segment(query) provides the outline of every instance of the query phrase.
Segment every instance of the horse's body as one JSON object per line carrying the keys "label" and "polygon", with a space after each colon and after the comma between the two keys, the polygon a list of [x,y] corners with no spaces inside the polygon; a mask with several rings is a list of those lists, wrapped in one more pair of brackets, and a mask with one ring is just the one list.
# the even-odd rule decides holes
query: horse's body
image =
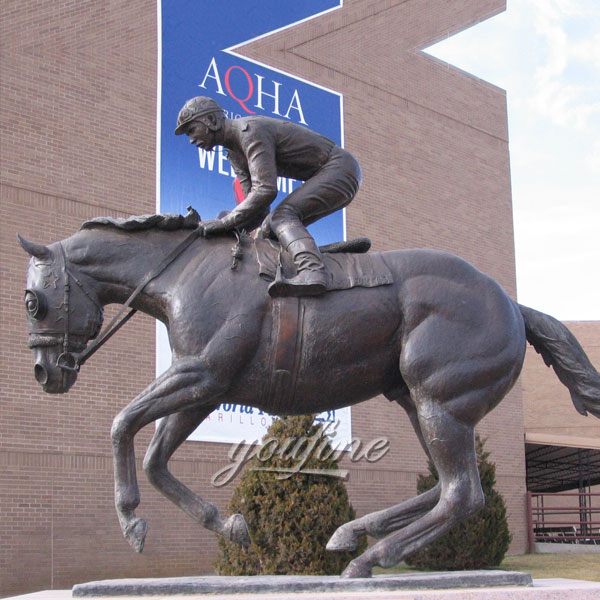
{"label": "horse's body", "polygon": [[[559,377],[569,388],[580,411],[600,415],[600,378],[571,334],[558,321],[514,303],[495,282],[458,257],[431,250],[388,251],[381,256],[395,279],[391,285],[331,292],[323,296],[298,299],[271,299],[267,292],[268,282],[260,278],[251,240],[244,241],[245,256],[235,271],[230,268],[232,237],[208,239],[199,238],[137,296],[131,305],[166,323],[173,352],[172,366],[124,409],[114,420],[112,435],[115,460],[115,489],[117,510],[124,535],[139,552],[143,546],[147,525],[133,513],[140,501],[133,457],[133,437],[143,426],[162,417],[143,463],[149,479],[158,489],[201,524],[240,543],[249,543],[244,520],[238,514],[222,521],[217,509],[176,480],[166,468],[170,456],[207,415],[222,402],[250,405],[278,415],[312,413],[357,403],[381,394],[399,403],[407,412],[420,441],[440,473],[440,484],[424,495],[342,526],[329,541],[328,549],[346,550],[355,546],[357,536],[365,533],[384,539],[348,565],[346,576],[369,576],[373,565],[390,566],[434,539],[483,505],[474,447],[474,425],[508,393],[521,371],[527,337],[554,367]],[[71,340],[81,345],[92,336],[95,304],[124,303],[151,267],[177,246],[188,232],[147,230],[131,233],[109,226],[92,226],[49,248],[21,242],[33,257],[26,287],[37,295],[62,294],[60,282],[55,292],[46,282],[69,272],[79,285],[71,285]],[[30,320],[37,378],[47,392],[66,392],[77,375],[56,365],[58,357],[65,350],[60,328],[39,318]],[[291,336],[293,377],[281,386],[275,357]],[[291,324],[280,315],[287,310],[297,316]],[[301,333],[290,335],[289,329],[296,322]]]}

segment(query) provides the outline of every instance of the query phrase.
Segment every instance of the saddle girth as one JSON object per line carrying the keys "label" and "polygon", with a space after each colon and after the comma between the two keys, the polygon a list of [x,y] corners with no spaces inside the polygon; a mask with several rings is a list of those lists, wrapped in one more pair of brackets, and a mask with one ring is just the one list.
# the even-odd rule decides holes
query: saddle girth
{"label": "saddle girth", "polygon": [[265,394],[274,414],[286,414],[286,407],[293,405],[295,395],[297,379],[301,364],[304,333],[303,323],[304,319],[305,304],[302,298],[294,297],[277,297],[272,300],[272,341],[269,365],[269,374],[266,384]]}

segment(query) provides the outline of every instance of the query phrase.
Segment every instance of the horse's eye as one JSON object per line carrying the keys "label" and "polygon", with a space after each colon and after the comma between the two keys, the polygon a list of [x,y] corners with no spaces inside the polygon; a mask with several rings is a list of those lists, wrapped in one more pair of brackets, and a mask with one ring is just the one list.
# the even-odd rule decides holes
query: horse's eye
{"label": "horse's eye", "polygon": [[26,290],[25,301],[26,311],[31,318],[38,321],[44,318],[47,312],[47,308],[44,297],[30,290]]}

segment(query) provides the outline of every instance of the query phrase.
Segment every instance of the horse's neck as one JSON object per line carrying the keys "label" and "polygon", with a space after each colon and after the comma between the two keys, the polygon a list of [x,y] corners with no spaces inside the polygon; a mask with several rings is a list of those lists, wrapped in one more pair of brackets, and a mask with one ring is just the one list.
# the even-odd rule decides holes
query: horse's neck
{"label": "horse's neck", "polygon": [[[148,274],[156,270],[164,260],[190,232],[188,230],[176,232],[166,232],[150,230],[132,233],[118,230],[98,228],[80,231],[65,242],[67,256],[77,269],[90,279],[101,304],[124,303]],[[161,308],[153,305],[153,297],[161,295],[162,289],[154,282],[148,285],[132,305],[159,318],[155,312]]]}

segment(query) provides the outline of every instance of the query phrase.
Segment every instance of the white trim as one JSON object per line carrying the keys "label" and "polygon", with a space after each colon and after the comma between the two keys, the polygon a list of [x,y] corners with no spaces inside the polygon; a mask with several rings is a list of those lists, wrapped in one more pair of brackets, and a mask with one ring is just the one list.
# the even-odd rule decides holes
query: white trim
{"label": "white trim", "polygon": [[[340,145],[342,148],[345,147],[345,138],[344,115],[344,98],[342,93],[338,93],[340,100],[340,106],[339,108],[341,117],[340,124]],[[333,92],[336,93],[338,92]]]}
{"label": "white trim", "polygon": [[241,59],[286,76],[296,80],[336,95],[341,96],[341,93],[326,87],[314,82],[288,72],[284,71],[273,66],[256,60],[229,50],[230,49],[223,49],[221,51]]}
{"label": "white trim", "polygon": [[[344,108],[344,97],[342,93],[339,94],[340,102],[340,145],[343,149],[345,146],[345,126],[344,115],[345,117]],[[343,230],[343,240],[347,242],[347,211],[345,206],[342,210]]]}
{"label": "white trim", "polygon": [[162,0],[157,0],[157,48],[158,52],[157,61],[157,95],[156,118],[156,175],[155,208],[158,214],[160,211],[160,207],[161,155],[161,119],[162,97]]}
{"label": "white trim", "polygon": [[318,17],[330,12],[343,8],[343,0],[339,0],[339,5],[321,12],[260,35],[227,48],[222,49],[222,51],[236,57],[268,69],[312,86],[337,95],[341,97],[341,93],[316,83],[269,65],[235,52],[236,49],[258,40]]}
{"label": "white trim", "polygon": [[275,33],[282,31],[294,26],[308,21],[328,13],[339,9],[343,7],[343,0],[339,0],[338,6],[330,8],[295,22],[283,26],[277,29],[269,31],[265,33],[245,41],[239,43],[223,50],[235,54],[233,50],[247,44],[264,38]]}

